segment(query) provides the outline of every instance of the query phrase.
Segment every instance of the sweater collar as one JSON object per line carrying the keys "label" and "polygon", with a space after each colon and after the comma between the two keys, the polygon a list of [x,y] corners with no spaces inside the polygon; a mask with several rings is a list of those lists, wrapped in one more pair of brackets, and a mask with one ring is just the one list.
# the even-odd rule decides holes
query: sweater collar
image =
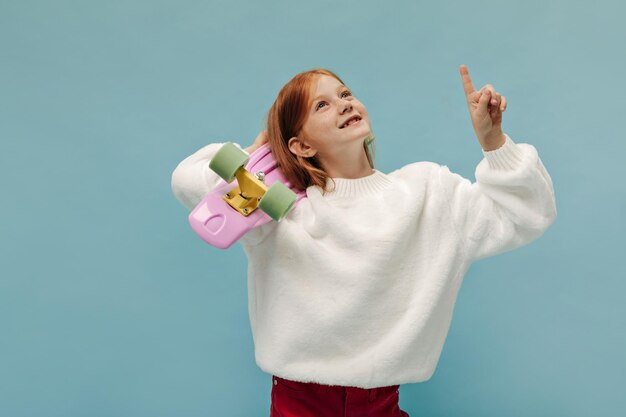
{"label": "sweater collar", "polygon": [[[352,198],[367,195],[372,195],[377,193],[387,187],[391,182],[387,175],[373,168],[373,173],[365,177],[355,179],[337,178],[327,179],[327,188],[329,191],[322,195],[326,198],[336,198],[347,197]],[[320,192],[320,195],[322,192],[320,187],[316,187]]]}

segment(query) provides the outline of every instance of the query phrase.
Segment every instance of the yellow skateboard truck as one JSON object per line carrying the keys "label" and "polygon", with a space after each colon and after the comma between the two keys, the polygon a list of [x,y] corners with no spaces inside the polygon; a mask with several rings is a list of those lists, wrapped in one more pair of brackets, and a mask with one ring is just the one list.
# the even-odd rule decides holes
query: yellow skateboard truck
{"label": "yellow skateboard truck", "polygon": [[[258,208],[272,219],[278,221],[284,217],[297,200],[299,196],[282,182],[287,181],[282,175],[270,151],[268,146],[260,147],[250,155],[230,142],[223,145],[209,162],[209,167],[229,184],[237,178],[237,185],[230,189],[222,190],[219,186],[219,200],[224,208],[233,209],[244,217],[236,216],[240,219],[246,218]],[[216,205],[210,207],[212,212],[220,212],[227,215],[215,201]],[[233,222],[238,223],[235,217],[229,217]],[[252,222],[249,227],[255,227]],[[212,199],[210,205],[214,204]],[[256,221],[258,216],[254,215]],[[304,190],[299,193],[304,194]]]}
{"label": "yellow skateboard truck", "polygon": [[246,217],[258,208],[259,202],[262,196],[267,192],[268,188],[260,178],[263,178],[262,174],[255,175],[248,171],[244,167],[240,167],[235,173],[235,177],[238,185],[223,196],[223,199],[232,207]]}

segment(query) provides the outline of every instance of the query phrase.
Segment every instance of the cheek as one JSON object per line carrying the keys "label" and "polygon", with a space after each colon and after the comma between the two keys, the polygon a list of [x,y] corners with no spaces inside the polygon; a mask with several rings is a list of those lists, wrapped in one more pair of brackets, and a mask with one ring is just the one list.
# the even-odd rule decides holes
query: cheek
{"label": "cheek", "polygon": [[327,130],[328,128],[327,124],[325,120],[316,120],[315,122],[311,124],[311,131],[312,133],[319,132],[323,132]]}
{"label": "cheek", "polygon": [[326,117],[319,119],[315,125],[315,129],[320,132],[322,131],[326,132],[331,131],[335,128],[336,128],[336,122],[330,117]]}
{"label": "cheek", "polygon": [[310,119],[303,127],[302,131],[304,135],[309,141],[312,145],[317,146],[319,145],[318,141],[320,137],[325,137],[330,128],[324,120],[318,119],[314,121]]}
{"label": "cheek", "polygon": [[371,126],[371,122],[369,118],[369,115],[365,109],[363,109],[363,110],[359,112],[363,118],[363,119],[367,121],[367,124]]}
{"label": "cheek", "polygon": [[365,106],[360,103],[356,107],[358,111],[363,117],[367,117],[369,121],[369,115]]}

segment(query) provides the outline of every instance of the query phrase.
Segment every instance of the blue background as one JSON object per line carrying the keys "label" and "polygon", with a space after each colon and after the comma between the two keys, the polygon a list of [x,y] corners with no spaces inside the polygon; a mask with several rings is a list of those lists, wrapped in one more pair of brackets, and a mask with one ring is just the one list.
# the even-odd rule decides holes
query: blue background
{"label": "blue background", "polygon": [[466,63],[477,89],[490,82],[509,101],[502,128],[517,142],[536,146],[556,188],[558,218],[544,236],[529,246],[474,263],[465,278],[439,365],[431,381],[401,386],[400,405],[413,416],[619,416],[626,406],[625,316],[626,143],[617,122],[624,117],[626,90],[624,84],[625,3],[616,1],[452,1],[442,2],[314,1],[68,1],[0,0],[0,183],[2,194],[0,233],[0,416],[35,416],[269,416],[271,378],[256,367],[247,309],[246,258],[240,245],[224,251],[207,246],[188,227],[186,211],[170,190],[171,172],[182,159],[207,143],[231,140],[246,146],[255,138],[280,87],[298,72],[324,66],[338,73],[368,109],[377,138],[377,168],[386,173],[419,159],[437,162],[472,180],[482,152],[473,132],[461,84],[458,65]]}

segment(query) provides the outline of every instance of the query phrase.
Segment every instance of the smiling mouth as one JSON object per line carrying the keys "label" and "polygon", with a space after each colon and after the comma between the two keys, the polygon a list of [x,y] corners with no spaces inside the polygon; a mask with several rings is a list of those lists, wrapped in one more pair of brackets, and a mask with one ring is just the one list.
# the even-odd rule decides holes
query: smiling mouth
{"label": "smiling mouth", "polygon": [[338,128],[342,129],[363,119],[359,116],[354,116],[350,118],[343,124]]}

